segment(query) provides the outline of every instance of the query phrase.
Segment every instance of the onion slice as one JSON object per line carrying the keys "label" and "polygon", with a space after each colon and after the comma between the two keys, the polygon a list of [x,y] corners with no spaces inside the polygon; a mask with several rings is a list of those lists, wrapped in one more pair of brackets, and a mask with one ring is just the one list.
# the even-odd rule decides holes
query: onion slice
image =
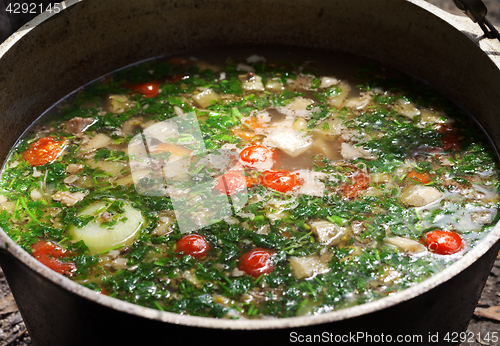
{"label": "onion slice", "polygon": [[83,219],[93,217],[90,221],[81,227],[71,225],[69,231],[74,241],[78,241],[83,240],[86,245],[89,249],[91,254],[95,254],[105,252],[122,246],[131,245],[135,240],[144,221],[144,219],[141,212],[131,206],[129,202],[123,201],[119,209],[110,208],[114,201],[108,200],[106,201],[100,201],[89,206],[79,213],[77,216]]}

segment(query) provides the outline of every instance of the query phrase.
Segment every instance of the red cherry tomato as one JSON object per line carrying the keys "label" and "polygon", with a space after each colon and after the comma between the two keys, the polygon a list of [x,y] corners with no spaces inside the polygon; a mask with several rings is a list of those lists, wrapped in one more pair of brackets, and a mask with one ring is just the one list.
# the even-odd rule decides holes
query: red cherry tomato
{"label": "red cherry tomato", "polygon": [[358,197],[360,193],[368,187],[370,182],[368,175],[361,171],[355,169],[355,171],[348,173],[347,176],[351,181],[353,183],[348,183],[344,185],[343,191],[343,195],[348,198],[353,198]]}
{"label": "red cherry tomato", "polygon": [[443,137],[441,138],[442,144],[439,148],[439,149],[446,150],[451,150],[455,151],[460,149],[460,143],[456,134],[454,130],[451,128],[445,125],[439,125],[436,129],[438,133],[442,133]]}
{"label": "red cherry tomato", "polygon": [[451,133],[441,139],[442,143],[444,144],[440,147],[444,150],[451,150],[456,151],[460,149],[460,145],[459,141],[457,137],[454,133]]}
{"label": "red cherry tomato", "polygon": [[175,252],[178,253],[182,252],[182,255],[177,255],[179,258],[183,256],[188,255],[197,259],[200,259],[206,256],[209,249],[211,249],[208,243],[203,236],[196,234],[183,235],[177,242]]}
{"label": "red cherry tomato", "polygon": [[61,274],[71,277],[77,269],[75,263],[71,262],[63,262],[58,259],[65,257],[70,254],[70,252],[55,244],[51,242],[40,240],[39,239],[36,243],[31,245],[32,255],[40,262],[51,269]]}
{"label": "red cherry tomato", "polygon": [[247,252],[241,256],[239,269],[252,276],[256,278],[263,274],[267,274],[271,273],[274,269],[274,265],[272,263],[271,258],[274,253],[273,251],[262,248],[256,248],[248,252]]}
{"label": "red cherry tomato", "polygon": [[425,234],[424,238],[424,242],[429,250],[433,251],[435,253],[443,255],[448,255],[456,253],[462,250],[464,246],[463,242],[461,238],[457,233],[436,229]]}
{"label": "red cherry tomato", "polygon": [[233,195],[239,191],[245,190],[247,187],[251,187],[251,179],[243,174],[239,172],[235,171],[229,171],[223,175],[218,177],[218,182],[215,187],[222,193],[229,195]]}
{"label": "red cherry tomato", "polygon": [[137,84],[127,84],[126,87],[135,92],[138,93],[142,94],[145,98],[149,98],[156,97],[159,93],[160,88],[159,90],[160,83],[155,81],[150,82]]}
{"label": "red cherry tomato", "polygon": [[303,180],[299,178],[297,174],[286,171],[265,171],[260,183],[264,186],[280,192],[285,193],[293,190],[296,186],[300,186],[303,182]]}
{"label": "red cherry tomato", "polygon": [[40,166],[56,160],[59,155],[63,152],[66,139],[62,136],[59,141],[55,141],[55,137],[44,137],[33,143],[29,145],[31,147],[23,152],[22,156],[30,165],[35,166]]}
{"label": "red cherry tomato", "polygon": [[260,145],[252,145],[242,150],[240,154],[240,158],[244,166],[255,167],[256,164],[269,163],[271,169],[274,162],[274,151],[266,146]]}
{"label": "red cherry tomato", "polygon": [[167,76],[167,81],[172,84],[177,82],[178,81],[185,79],[189,76],[188,75],[180,73],[172,75],[168,77]]}

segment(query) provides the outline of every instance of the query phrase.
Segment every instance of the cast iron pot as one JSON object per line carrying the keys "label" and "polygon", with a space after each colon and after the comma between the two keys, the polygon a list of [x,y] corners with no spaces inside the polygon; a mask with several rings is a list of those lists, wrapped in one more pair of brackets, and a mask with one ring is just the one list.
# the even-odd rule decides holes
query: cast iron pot
{"label": "cast iron pot", "polygon": [[[497,118],[500,107],[500,43],[489,39],[477,40],[482,31],[467,19],[452,16],[420,0],[109,0],[70,0],[63,4],[66,9],[57,14],[43,14],[11,36],[0,48],[0,161],[4,160],[9,150],[27,126],[51,105],[75,89],[104,74],[140,60],[155,56],[224,45],[268,44],[293,45],[334,49],[376,59],[431,83],[473,114],[489,135],[495,147],[500,148],[500,129]],[[267,320],[221,320],[180,315],[148,309],[101,295],[76,284],[46,268],[0,231],[0,262],[33,341],[38,345],[117,344],[287,344],[301,341],[308,335],[326,341],[367,344],[383,341],[405,341],[409,344],[446,344],[445,336],[465,330],[500,246],[500,228],[498,224],[481,243],[458,262],[432,278],[405,291],[378,301],[317,316]]]}

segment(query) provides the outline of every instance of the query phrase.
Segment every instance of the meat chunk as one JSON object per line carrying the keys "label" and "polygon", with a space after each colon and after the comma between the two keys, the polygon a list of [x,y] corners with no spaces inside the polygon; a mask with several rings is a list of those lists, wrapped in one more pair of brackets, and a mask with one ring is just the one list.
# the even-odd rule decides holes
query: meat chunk
{"label": "meat chunk", "polygon": [[426,247],[422,244],[415,240],[402,237],[393,237],[385,239],[385,243],[395,246],[400,250],[405,252],[406,253],[414,254],[421,253],[427,251]]}
{"label": "meat chunk", "polygon": [[328,245],[333,246],[350,239],[350,234],[351,232],[349,228],[340,226],[336,224],[326,221],[317,221],[310,224],[314,235],[318,242],[323,245]]}
{"label": "meat chunk", "polygon": [[68,164],[67,169],[66,167],[66,172],[70,173],[71,174],[76,174],[83,170],[84,166],[83,164]]}
{"label": "meat chunk", "polygon": [[130,135],[134,134],[135,131],[140,128],[143,123],[143,119],[140,117],[135,117],[127,120],[122,124],[121,131],[123,135]]}
{"label": "meat chunk", "polygon": [[83,200],[86,195],[85,193],[80,192],[76,192],[72,193],[67,191],[59,191],[53,195],[52,198],[53,200],[61,202],[67,206],[72,206],[78,202],[82,200]]}
{"label": "meat chunk", "polygon": [[310,90],[313,86],[313,80],[314,76],[310,75],[304,75],[300,74],[294,81],[294,79],[290,79],[288,80],[288,84],[293,87],[295,91],[306,91]]}
{"label": "meat chunk", "polygon": [[94,118],[88,118],[76,117],[71,119],[67,122],[65,127],[66,131],[76,135],[77,134],[81,133],[94,122]]}

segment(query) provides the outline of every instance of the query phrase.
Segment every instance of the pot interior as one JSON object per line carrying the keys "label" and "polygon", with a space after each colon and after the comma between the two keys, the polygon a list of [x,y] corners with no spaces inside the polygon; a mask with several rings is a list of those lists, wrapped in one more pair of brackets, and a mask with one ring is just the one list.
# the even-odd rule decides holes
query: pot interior
{"label": "pot interior", "polygon": [[[4,50],[11,44],[10,48],[3,53],[0,72],[0,109],[3,119],[0,147],[0,158],[4,159],[9,149],[25,128],[51,105],[73,90],[100,76],[127,65],[150,57],[224,45],[274,44],[325,48],[344,51],[377,60],[431,83],[472,113],[486,129],[493,129],[500,100],[495,93],[498,88],[500,70],[474,42],[442,20],[411,2],[357,0],[355,4],[344,1],[291,1],[195,0],[179,2],[175,1],[133,0],[124,3],[118,0],[92,0],[79,2],[32,29],[24,39],[10,43],[29,30],[23,28],[4,44]],[[500,136],[495,131],[489,131],[494,143],[499,146]]]}

